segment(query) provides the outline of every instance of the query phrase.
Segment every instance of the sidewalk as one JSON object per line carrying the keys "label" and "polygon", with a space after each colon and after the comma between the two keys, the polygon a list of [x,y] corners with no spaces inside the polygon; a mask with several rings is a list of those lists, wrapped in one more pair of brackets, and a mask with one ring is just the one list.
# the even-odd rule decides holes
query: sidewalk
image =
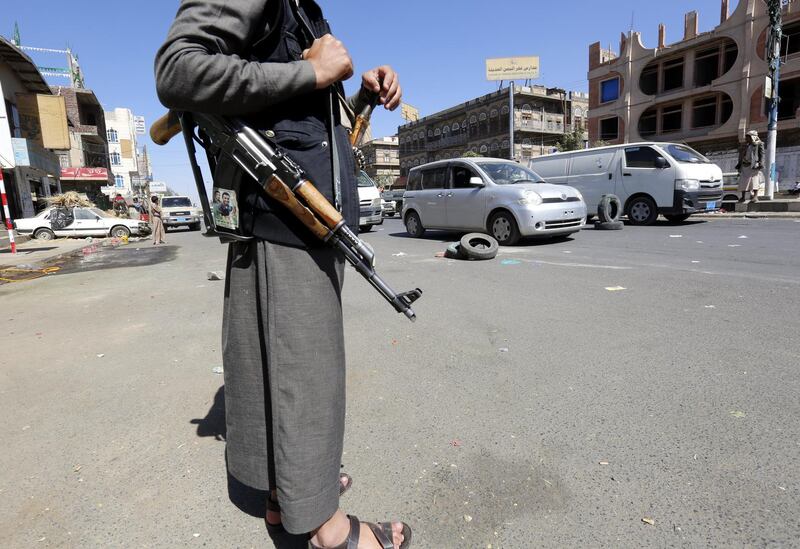
{"label": "sidewalk", "polygon": [[49,241],[44,241],[32,239],[17,245],[17,254],[12,254],[9,248],[0,249],[0,269],[25,265],[35,265],[73,252],[104,240],[96,238],[90,244],[85,238],[63,238]]}

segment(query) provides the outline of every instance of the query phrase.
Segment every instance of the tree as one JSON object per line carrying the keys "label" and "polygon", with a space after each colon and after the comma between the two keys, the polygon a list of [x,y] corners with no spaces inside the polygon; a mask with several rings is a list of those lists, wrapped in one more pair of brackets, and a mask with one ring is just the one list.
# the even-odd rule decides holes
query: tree
{"label": "tree", "polygon": [[476,152],[469,150],[470,151],[466,151],[462,156],[463,157],[469,158],[470,157],[480,157],[484,156]]}
{"label": "tree", "polygon": [[574,130],[559,137],[556,146],[559,152],[579,150],[584,148],[585,135],[583,131],[579,129],[574,129]]}

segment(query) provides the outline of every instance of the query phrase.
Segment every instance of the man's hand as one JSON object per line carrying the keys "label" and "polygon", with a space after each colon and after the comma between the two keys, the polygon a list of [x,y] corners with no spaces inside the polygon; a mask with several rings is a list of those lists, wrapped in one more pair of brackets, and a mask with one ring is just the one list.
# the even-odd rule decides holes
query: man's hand
{"label": "man's hand", "polygon": [[311,63],[316,75],[316,89],[323,89],[337,82],[349,79],[353,74],[353,65],[351,57],[342,42],[327,34],[313,42],[311,47],[303,52],[303,58]]}
{"label": "man's hand", "polygon": [[371,70],[362,75],[362,85],[364,88],[379,94],[379,101],[388,110],[395,110],[401,102],[402,94],[397,73],[389,65],[384,65]]}

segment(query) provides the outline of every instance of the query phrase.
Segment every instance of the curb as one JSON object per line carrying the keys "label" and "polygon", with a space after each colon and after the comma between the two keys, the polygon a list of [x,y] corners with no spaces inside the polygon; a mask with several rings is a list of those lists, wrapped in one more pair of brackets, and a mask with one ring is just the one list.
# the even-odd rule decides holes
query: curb
{"label": "curb", "polygon": [[713,219],[728,218],[774,219],[800,219],[800,212],[727,212],[729,213],[705,214],[692,214],[691,218]]}

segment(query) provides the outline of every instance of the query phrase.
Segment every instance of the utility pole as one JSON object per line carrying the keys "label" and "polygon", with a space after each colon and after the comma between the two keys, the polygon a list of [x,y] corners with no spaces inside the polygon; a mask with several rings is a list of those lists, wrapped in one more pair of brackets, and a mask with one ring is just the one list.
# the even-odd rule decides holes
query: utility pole
{"label": "utility pole", "polygon": [[774,193],[777,176],[777,172],[775,163],[779,97],[778,91],[779,87],[781,58],[780,57],[782,37],[782,13],[783,0],[766,0],[770,24],[766,47],[769,70],[768,78],[771,90],[767,98],[769,109],[769,116],[767,142],[767,179],[764,199],[771,201],[774,197]]}

